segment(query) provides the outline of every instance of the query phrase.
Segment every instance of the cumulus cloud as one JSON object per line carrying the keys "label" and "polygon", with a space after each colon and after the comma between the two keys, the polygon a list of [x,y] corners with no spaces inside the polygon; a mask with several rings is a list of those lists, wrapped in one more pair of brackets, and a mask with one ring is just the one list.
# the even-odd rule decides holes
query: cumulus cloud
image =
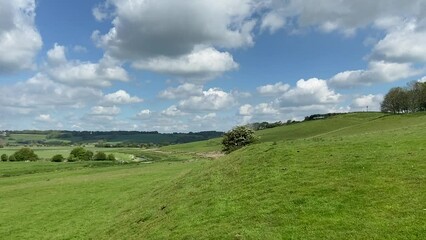
{"label": "cumulus cloud", "polygon": [[258,87],[257,90],[261,95],[270,96],[280,95],[281,94],[286,92],[290,87],[290,85],[282,83],[283,82],[279,82],[275,84],[270,84]]}
{"label": "cumulus cloud", "polygon": [[369,68],[366,70],[361,70],[347,71],[339,73],[334,76],[330,79],[330,85],[341,88],[349,88],[355,86],[367,86],[371,85],[375,83],[392,82],[399,80],[404,79],[415,76],[423,72],[422,70],[417,69],[413,67],[413,64],[409,63],[397,63],[381,61],[373,61],[369,63]]}
{"label": "cumulus cloud", "polygon": [[115,106],[110,107],[100,106],[95,106],[91,108],[91,115],[111,116],[115,116],[119,114],[121,109]]}
{"label": "cumulus cloud", "polygon": [[134,62],[133,66],[142,69],[149,70],[174,76],[178,76],[187,79],[191,79],[197,81],[202,81],[209,80],[218,76],[225,72],[236,69],[238,68],[238,64],[234,62],[232,55],[227,52],[220,52],[213,48],[207,48],[199,50],[195,50],[189,54],[178,57],[169,57],[161,56],[138,61]]}
{"label": "cumulus cloud", "polygon": [[165,90],[160,92],[159,95],[160,98],[169,99],[181,99],[196,95],[202,95],[203,89],[202,85],[198,85],[190,83],[185,83],[175,88],[169,88]]}
{"label": "cumulus cloud", "polygon": [[210,120],[215,119],[217,115],[215,114],[217,113],[209,113],[205,115],[196,115],[194,119],[193,120],[197,122],[200,121],[206,121]]}
{"label": "cumulus cloud", "polygon": [[50,114],[41,114],[35,118],[37,119],[35,120],[42,122],[50,123],[54,122],[54,120],[51,116]]}
{"label": "cumulus cloud", "polygon": [[327,82],[323,80],[315,78],[313,78],[306,80],[302,79],[297,82],[296,87],[289,90],[282,95],[278,100],[280,107],[293,107],[315,105],[321,105],[334,104],[338,103],[341,96],[340,94],[336,93],[328,87]]}
{"label": "cumulus cloud", "polygon": [[426,6],[424,0],[414,0],[409,2],[397,0],[378,0],[374,1],[362,0],[358,1],[346,0],[337,1],[333,0],[306,0],[302,1],[294,0],[282,2],[280,8],[282,17],[293,17],[297,18],[298,26],[302,27],[317,26],[322,30],[327,32],[332,31],[340,31],[346,34],[352,34],[355,30],[369,25],[380,19],[387,19],[391,17],[400,16],[404,17],[408,15],[418,18],[424,17]]}
{"label": "cumulus cloud", "polygon": [[206,91],[203,91],[201,96],[193,96],[187,99],[181,100],[178,105],[179,109],[186,111],[215,111],[228,108],[235,104],[235,100],[232,94],[225,92],[220,89],[216,88],[211,88]]}
{"label": "cumulus cloud", "polygon": [[169,107],[161,112],[161,113],[163,116],[172,117],[181,116],[185,114],[179,109],[178,109],[176,105],[173,105]]}
{"label": "cumulus cloud", "polygon": [[284,27],[285,25],[285,19],[277,13],[275,12],[269,12],[263,16],[260,27],[262,31],[266,30],[270,30],[269,31],[271,34]]}
{"label": "cumulus cloud", "polygon": [[380,105],[383,100],[384,96],[380,94],[376,95],[371,94],[367,95],[364,95],[356,97],[353,101],[351,105],[351,108],[356,111],[359,110],[367,110],[367,106],[369,111],[379,111],[380,109]]}
{"label": "cumulus cloud", "polygon": [[116,63],[117,62],[110,58],[103,58],[99,63],[83,62],[76,60],[67,60],[64,47],[55,43],[54,47],[47,52],[47,57],[48,65],[46,66],[44,71],[48,74],[51,79],[55,81],[70,85],[80,85],[98,87],[106,87],[111,86],[111,81],[128,81],[127,71]]}
{"label": "cumulus cloud", "polygon": [[27,114],[48,109],[81,108],[85,106],[90,102],[97,102],[103,95],[100,90],[82,86],[71,87],[63,84],[52,81],[50,78],[43,74],[37,74],[37,75],[24,82],[20,82],[14,85],[0,87],[0,100],[1,104],[0,109],[6,110],[10,113]]}
{"label": "cumulus cloud", "polygon": [[0,73],[5,73],[34,67],[33,61],[35,56],[42,46],[42,39],[35,25],[35,1],[33,0],[10,1],[6,0],[0,0]]}
{"label": "cumulus cloud", "polygon": [[260,103],[259,105],[253,106],[249,104],[247,104],[240,106],[239,111],[239,115],[243,116],[260,115],[272,115],[279,114],[279,110],[275,108],[274,104],[272,103]]}
{"label": "cumulus cloud", "polygon": [[[113,26],[107,34],[99,36],[99,43],[113,56],[128,59],[139,59],[143,56],[153,57],[162,56],[181,56],[193,52],[194,46],[205,45],[213,45],[226,48],[230,48],[253,45],[253,38],[251,32],[254,25],[249,18],[253,11],[252,1],[248,0],[218,1],[211,0],[199,1],[178,1],[174,0],[154,1],[136,1],[110,0],[107,2],[114,7],[115,20],[112,22]],[[177,39],[171,42],[170,39]]]}
{"label": "cumulus cloud", "polygon": [[[131,61],[134,67],[172,75],[206,80],[238,67],[229,53],[219,51],[218,49],[228,49],[253,46],[253,30],[257,22],[251,18],[255,11],[256,5],[253,0],[243,0],[221,1],[210,0],[198,1],[179,1],[175,0],[153,1],[146,1],[138,0],[134,1],[110,0],[106,3],[111,7],[109,11],[114,17],[112,23],[113,27],[105,35],[96,30],[92,36],[98,46],[104,48],[108,55],[118,59]],[[95,17],[100,20],[105,18],[105,9],[95,8],[94,13]]]}
{"label": "cumulus cloud", "polygon": [[146,119],[151,118],[149,117],[153,114],[152,113],[149,109],[143,109],[145,110],[141,110],[137,115],[138,118],[141,119]]}
{"label": "cumulus cloud", "polygon": [[410,21],[401,23],[400,25],[394,25],[390,32],[381,40],[376,44],[373,50],[372,57],[376,59],[381,59],[394,62],[426,62],[426,31],[425,26],[419,26],[418,20],[410,20]]}
{"label": "cumulus cloud", "polygon": [[116,104],[124,104],[139,103],[143,101],[144,100],[135,96],[130,96],[126,91],[122,90],[120,90],[116,91],[116,92],[108,94],[104,96],[104,101],[105,103]]}

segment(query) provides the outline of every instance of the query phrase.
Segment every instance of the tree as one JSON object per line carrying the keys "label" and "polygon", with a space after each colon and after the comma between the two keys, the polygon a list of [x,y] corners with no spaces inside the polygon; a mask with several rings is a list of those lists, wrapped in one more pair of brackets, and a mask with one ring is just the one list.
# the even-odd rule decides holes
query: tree
{"label": "tree", "polygon": [[14,155],[13,154],[9,156],[9,161],[14,162],[12,161],[16,161],[16,159]]}
{"label": "tree", "polygon": [[100,161],[107,160],[107,155],[103,152],[98,152],[94,155],[93,159],[97,161]]}
{"label": "tree", "polygon": [[8,156],[6,154],[2,154],[1,157],[1,161],[6,162],[4,161],[8,161]]}
{"label": "tree", "polygon": [[36,161],[39,159],[37,155],[36,155],[32,149],[28,148],[21,148],[21,149],[14,153],[13,156],[14,156],[16,161]]}
{"label": "tree", "polygon": [[401,113],[408,112],[409,108],[408,91],[400,87],[397,87],[390,89],[388,93],[385,96],[383,101],[381,105],[381,111],[384,112],[390,112],[395,114],[397,113]]}
{"label": "tree", "polygon": [[66,159],[62,156],[64,155],[58,154],[56,155],[54,155],[51,160],[53,162],[62,162]]}
{"label": "tree", "polygon": [[223,148],[222,149],[224,152],[229,153],[249,144],[254,143],[257,139],[257,138],[254,133],[254,131],[246,127],[242,126],[238,126],[224,134],[222,141]]}

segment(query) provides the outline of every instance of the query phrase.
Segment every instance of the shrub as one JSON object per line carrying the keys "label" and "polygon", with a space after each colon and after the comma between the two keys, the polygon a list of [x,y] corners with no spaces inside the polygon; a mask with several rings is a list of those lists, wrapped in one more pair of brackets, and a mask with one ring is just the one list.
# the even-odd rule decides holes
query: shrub
{"label": "shrub", "polygon": [[53,162],[62,162],[66,159],[60,154],[56,154],[58,155],[54,155],[51,160]]}
{"label": "shrub", "polygon": [[115,161],[116,159],[114,155],[113,154],[109,154],[107,158],[108,158],[109,161]]}
{"label": "shrub", "polygon": [[97,161],[107,160],[107,155],[103,152],[98,152],[94,155],[93,159]]}
{"label": "shrub", "polygon": [[89,161],[93,159],[94,153],[92,151],[88,150],[87,150],[83,156],[83,159],[80,159],[84,161]]}
{"label": "shrub", "polygon": [[82,147],[75,147],[70,153],[69,158],[68,156],[68,161],[80,161],[85,159],[86,150]]}
{"label": "shrub", "polygon": [[238,149],[244,146],[248,145],[257,141],[257,137],[255,136],[254,131],[246,127],[243,126],[239,126],[235,128],[224,134],[222,141],[223,149],[222,149],[224,152],[229,153]]}
{"label": "shrub", "polygon": [[9,161],[16,161],[16,159],[14,155],[13,154],[9,156]]}
{"label": "shrub", "polygon": [[39,159],[37,155],[36,155],[32,149],[28,148],[21,148],[21,149],[14,153],[13,156],[14,156],[16,161],[35,161]]}
{"label": "shrub", "polygon": [[1,157],[1,161],[6,162],[4,161],[8,161],[8,156],[6,154],[2,154]]}

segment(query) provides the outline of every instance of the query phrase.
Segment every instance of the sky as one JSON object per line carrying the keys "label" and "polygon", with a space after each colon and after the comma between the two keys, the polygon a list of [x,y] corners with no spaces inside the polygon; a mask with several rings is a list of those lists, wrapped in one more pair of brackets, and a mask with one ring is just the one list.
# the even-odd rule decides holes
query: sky
{"label": "sky", "polygon": [[426,81],[426,1],[421,0],[241,0],[19,0],[0,0],[0,130],[49,129],[78,130],[126,130],[172,132],[219,130],[226,131],[237,125],[263,121],[273,122],[302,119],[306,116],[318,113],[362,111],[378,111],[383,97],[391,87],[406,85],[409,81]]}

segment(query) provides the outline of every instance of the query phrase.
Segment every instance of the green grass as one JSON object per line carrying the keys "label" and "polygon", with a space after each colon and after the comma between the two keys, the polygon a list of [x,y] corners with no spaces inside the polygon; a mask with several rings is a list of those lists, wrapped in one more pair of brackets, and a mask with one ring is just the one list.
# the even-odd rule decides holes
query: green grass
{"label": "green grass", "polygon": [[[401,117],[397,116],[386,117],[385,122],[375,123],[377,127],[369,131],[329,137],[314,137],[285,141],[260,143],[240,150],[193,171],[170,185],[161,188],[161,201],[157,206],[167,206],[167,212],[159,212],[155,215],[150,214],[150,208],[141,207],[134,211],[143,216],[150,215],[150,219],[139,225],[140,231],[133,233],[129,238],[167,239],[347,239],[426,239],[426,148],[424,142],[426,131],[426,115],[418,115],[407,121],[408,126],[399,125],[394,122],[406,123]],[[126,225],[138,221],[136,216],[129,215],[121,224]],[[113,237],[118,237],[128,231],[119,228],[114,231]]]}
{"label": "green grass", "polygon": [[9,138],[11,138],[15,140],[16,141],[31,141],[44,140],[46,139],[46,135],[40,134],[11,134]]}
{"label": "green grass", "polygon": [[139,154],[153,160],[152,164],[118,164],[106,163],[101,166],[88,163],[0,163],[0,236],[5,239],[244,239],[426,239],[426,146],[424,142],[426,134],[426,114],[391,116],[375,113],[359,113],[337,116],[328,119],[297,124],[258,132],[262,139],[260,143],[252,145],[215,160],[202,160],[190,152],[212,151],[215,141],[172,146],[160,149],[168,152],[123,150],[123,154]]}
{"label": "green grass", "polygon": [[[128,165],[103,168],[76,168],[51,172],[42,172],[35,174],[28,174],[17,177],[0,178],[0,197],[0,232],[3,239],[73,239],[106,238],[109,231],[114,228],[119,228],[120,215],[127,211],[140,205],[144,205],[143,196],[149,192],[156,186],[165,184],[175,177],[188,171],[187,165],[183,164],[158,163],[154,164]],[[2,163],[1,166],[7,165],[15,163]]]}
{"label": "green grass", "polygon": [[183,144],[164,146],[166,147],[161,147],[160,149],[164,151],[179,152],[208,152],[221,151],[221,139],[215,138],[217,139],[210,139],[212,140],[194,142]]}
{"label": "green grass", "polygon": [[[90,150],[94,152],[97,152],[101,151],[107,154],[113,154],[117,160],[124,161],[130,161],[134,160],[136,155],[140,152],[140,149],[134,148],[105,148],[87,147],[84,149]],[[51,159],[54,155],[59,154],[63,155],[65,158],[68,157],[71,151],[75,147],[64,146],[66,147],[29,147],[38,155],[41,160],[45,160],[47,161]],[[22,147],[6,147],[4,148],[0,148],[0,155],[5,154],[9,156],[21,148]]]}

